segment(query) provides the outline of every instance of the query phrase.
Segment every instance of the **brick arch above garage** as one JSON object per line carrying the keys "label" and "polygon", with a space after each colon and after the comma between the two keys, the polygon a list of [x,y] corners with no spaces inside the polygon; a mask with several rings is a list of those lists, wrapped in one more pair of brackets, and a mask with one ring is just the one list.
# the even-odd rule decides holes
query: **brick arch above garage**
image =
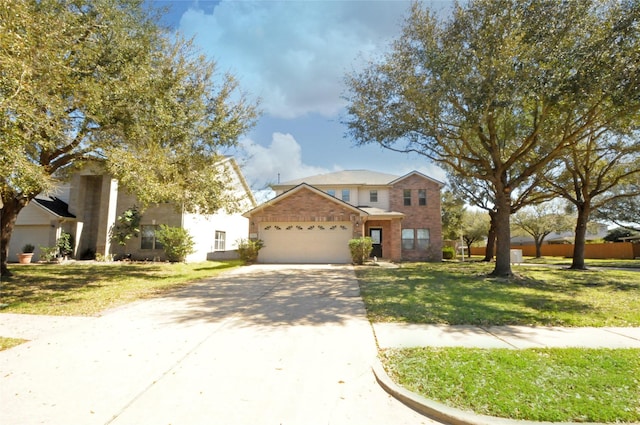
{"label": "brick arch above garage", "polygon": [[264,222],[288,222],[297,221],[304,222],[361,221],[362,211],[338,199],[308,187],[301,187],[293,193],[286,193],[245,214],[251,222],[256,224]]}

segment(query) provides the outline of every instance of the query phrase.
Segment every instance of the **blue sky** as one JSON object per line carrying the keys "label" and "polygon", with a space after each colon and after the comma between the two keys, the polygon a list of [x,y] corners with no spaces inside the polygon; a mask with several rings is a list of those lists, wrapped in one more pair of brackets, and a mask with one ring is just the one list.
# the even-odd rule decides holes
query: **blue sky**
{"label": "blue sky", "polygon": [[[365,169],[400,175],[417,170],[444,181],[444,173],[421,156],[395,153],[375,146],[356,147],[346,134],[346,126],[340,123],[345,117],[344,75],[363,68],[369,60],[375,60],[387,51],[392,40],[397,36],[412,2],[403,0],[250,1],[168,0],[146,0],[157,7],[170,7],[164,22],[188,37],[193,37],[201,51],[216,61],[220,72],[231,72],[239,81],[242,89],[261,101],[262,116],[257,125],[241,142],[246,156],[241,160],[246,178],[255,190],[276,182],[279,174],[282,181],[338,170]],[[424,4],[445,14],[453,3],[448,0],[425,0]]]}

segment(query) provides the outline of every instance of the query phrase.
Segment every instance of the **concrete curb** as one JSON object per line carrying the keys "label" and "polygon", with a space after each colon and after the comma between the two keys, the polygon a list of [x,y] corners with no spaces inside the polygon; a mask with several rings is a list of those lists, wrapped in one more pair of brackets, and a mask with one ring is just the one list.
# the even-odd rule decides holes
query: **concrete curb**
{"label": "concrete curb", "polygon": [[[493,425],[497,424],[506,425],[576,425],[576,422],[544,422],[517,420],[494,417],[476,414],[472,412],[450,407],[438,402],[428,399],[403,388],[393,382],[379,362],[375,362],[371,368],[379,385],[389,394],[404,404],[416,411],[426,416],[441,422],[452,425]],[[587,423],[580,423],[580,425],[605,425],[607,424]]]}

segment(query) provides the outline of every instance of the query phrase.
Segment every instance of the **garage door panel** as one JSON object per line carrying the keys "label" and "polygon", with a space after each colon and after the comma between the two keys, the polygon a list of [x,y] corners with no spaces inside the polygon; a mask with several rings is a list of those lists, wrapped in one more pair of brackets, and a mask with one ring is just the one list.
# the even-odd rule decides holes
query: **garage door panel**
{"label": "garage door panel", "polygon": [[352,226],[350,222],[312,223],[289,222],[291,223],[262,223],[260,230],[260,237],[264,242],[264,246],[260,251],[258,260],[263,263],[350,263],[350,255],[347,242],[352,238]]}

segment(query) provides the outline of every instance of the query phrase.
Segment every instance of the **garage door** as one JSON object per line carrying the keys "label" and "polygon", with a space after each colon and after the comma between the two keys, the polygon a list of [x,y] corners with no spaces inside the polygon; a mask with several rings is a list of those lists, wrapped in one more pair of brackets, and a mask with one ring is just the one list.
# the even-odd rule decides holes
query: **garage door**
{"label": "garage door", "polygon": [[348,245],[348,241],[352,238],[352,224],[348,222],[332,222],[319,224],[315,222],[292,222],[290,223],[262,223],[260,227],[260,237],[264,242],[264,246],[259,253],[258,261],[262,263],[347,263],[351,262]]}
{"label": "garage door", "polygon": [[23,246],[28,243],[34,245],[36,248],[36,252],[33,258],[33,262],[39,260],[40,251],[39,247],[53,245],[50,242],[50,231],[53,230],[49,225],[16,225],[13,232],[10,243],[8,260],[13,262],[18,260],[18,253],[22,252]]}

